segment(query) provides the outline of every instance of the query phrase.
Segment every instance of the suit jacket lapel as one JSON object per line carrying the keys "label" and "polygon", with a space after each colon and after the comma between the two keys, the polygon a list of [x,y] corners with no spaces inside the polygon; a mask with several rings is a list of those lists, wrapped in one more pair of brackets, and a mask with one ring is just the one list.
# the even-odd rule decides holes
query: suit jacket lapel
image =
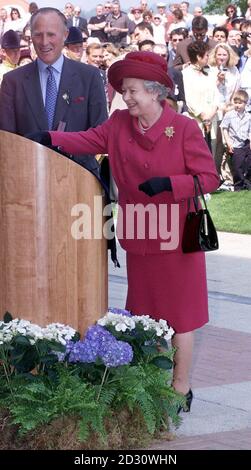
{"label": "suit jacket lapel", "polygon": [[39,129],[43,130],[48,128],[48,123],[43,101],[40,83],[39,74],[36,61],[28,67],[25,75],[25,79],[23,83],[24,91],[32,113],[34,117],[34,119],[37,123]]}

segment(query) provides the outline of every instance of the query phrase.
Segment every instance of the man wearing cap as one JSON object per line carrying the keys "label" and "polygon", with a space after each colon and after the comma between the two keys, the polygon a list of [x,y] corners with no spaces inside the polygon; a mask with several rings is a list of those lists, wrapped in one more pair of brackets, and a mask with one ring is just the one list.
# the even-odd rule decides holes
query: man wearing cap
{"label": "man wearing cap", "polygon": [[3,34],[2,41],[2,49],[4,58],[2,64],[0,64],[0,86],[2,81],[4,74],[18,67],[18,63],[20,58],[20,39],[18,34],[14,30],[10,30]]}
{"label": "man wearing cap", "polygon": [[158,13],[156,14],[160,15],[161,19],[161,22],[164,26],[167,22],[166,9],[166,4],[162,2],[158,2],[156,6],[157,6]]}
{"label": "man wearing cap", "polygon": [[73,26],[69,28],[69,32],[67,37],[64,43],[65,45],[64,53],[67,58],[81,62],[82,57],[84,49],[83,44],[86,40],[88,38],[84,39],[81,30],[78,28]]}
{"label": "man wearing cap", "polygon": [[[205,193],[215,190],[218,186],[218,178],[214,162],[196,122],[175,112],[165,101],[168,91],[173,85],[167,73],[167,64],[165,59],[152,52],[131,52],[122,60],[114,62],[108,70],[108,77],[112,87],[122,95],[128,109],[115,111],[107,121],[95,129],[76,133],[46,132],[32,137],[44,145],[60,146],[67,152],[79,153],[83,152],[100,153],[108,153],[112,172],[119,191],[119,210],[117,233],[121,244],[127,253],[127,266],[128,290],[126,308],[137,315],[150,314],[155,320],[164,319],[174,328],[176,333],[173,339],[173,344],[176,348],[172,386],[184,395],[185,407],[189,412],[193,396],[189,383],[189,374],[192,360],[193,338],[193,330],[199,328],[208,321],[205,257],[203,252],[184,254],[182,250],[181,243],[184,224],[188,209],[187,199],[194,197],[194,186],[193,175],[197,175]],[[176,216],[171,214],[176,207]],[[171,226],[170,233],[165,231]]]}

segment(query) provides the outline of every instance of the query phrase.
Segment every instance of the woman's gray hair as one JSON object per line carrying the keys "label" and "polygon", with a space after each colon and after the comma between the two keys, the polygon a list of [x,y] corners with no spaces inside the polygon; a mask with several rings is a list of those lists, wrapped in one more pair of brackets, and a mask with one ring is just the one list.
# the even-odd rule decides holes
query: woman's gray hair
{"label": "woman's gray hair", "polygon": [[160,82],[154,81],[144,80],[144,86],[147,92],[152,93],[158,93],[158,101],[161,101],[165,99],[170,91],[170,88],[169,88],[164,85],[159,83]]}

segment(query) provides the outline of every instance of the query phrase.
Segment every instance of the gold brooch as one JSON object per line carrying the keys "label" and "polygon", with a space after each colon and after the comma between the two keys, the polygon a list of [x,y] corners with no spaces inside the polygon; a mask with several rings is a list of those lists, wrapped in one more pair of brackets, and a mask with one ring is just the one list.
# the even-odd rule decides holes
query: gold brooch
{"label": "gold brooch", "polygon": [[165,132],[165,134],[169,139],[173,137],[175,133],[174,127],[172,126],[170,127],[166,127]]}

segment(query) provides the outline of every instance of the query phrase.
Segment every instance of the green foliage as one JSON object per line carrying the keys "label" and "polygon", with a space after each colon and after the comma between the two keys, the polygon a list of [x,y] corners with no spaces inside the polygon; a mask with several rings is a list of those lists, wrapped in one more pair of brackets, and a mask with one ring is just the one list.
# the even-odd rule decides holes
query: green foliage
{"label": "green foliage", "polygon": [[[106,366],[99,357],[93,362],[69,362],[69,355],[64,345],[55,339],[48,339],[48,330],[43,338],[38,326],[12,320],[9,315],[5,315],[6,322],[0,322],[0,409],[6,410],[13,424],[18,426],[20,437],[31,436],[33,432],[43,434],[43,430],[59,420],[64,421],[71,419],[77,431],[76,439],[79,443],[90,442],[95,435],[102,448],[109,446],[109,438],[111,430],[111,422],[121,430],[123,426],[119,418],[124,414],[129,420],[137,416],[139,430],[144,429],[145,435],[152,436],[167,428],[169,417],[177,426],[180,419],[177,414],[177,409],[184,400],[171,386],[171,369],[174,351],[168,349],[163,336],[159,335],[159,330],[152,328],[151,320],[145,319],[145,329],[140,321],[134,329],[121,332],[109,325],[109,329],[117,339],[128,342],[134,351],[126,365]],[[75,340],[79,338],[71,332],[71,348],[80,349],[84,345]],[[133,442],[137,445],[137,439],[135,435]],[[57,332],[54,331],[54,338],[57,338]],[[119,322],[124,321],[121,314]],[[62,331],[62,326],[55,327]],[[109,352],[109,343],[106,347]],[[53,442],[50,448],[54,448]]]}
{"label": "green foliage", "polygon": [[213,194],[211,199],[208,203],[209,210],[217,229],[220,231],[232,232],[236,233],[251,234],[251,219],[250,215],[251,197],[251,191],[229,192],[224,191]]}
{"label": "green foliage", "polygon": [[240,0],[232,2],[231,1],[223,0],[208,0],[206,5],[203,9],[204,13],[217,14],[222,14],[225,12],[225,8],[231,3],[235,4],[238,8],[239,6],[243,15],[246,11],[247,7],[247,1],[245,0]]}

